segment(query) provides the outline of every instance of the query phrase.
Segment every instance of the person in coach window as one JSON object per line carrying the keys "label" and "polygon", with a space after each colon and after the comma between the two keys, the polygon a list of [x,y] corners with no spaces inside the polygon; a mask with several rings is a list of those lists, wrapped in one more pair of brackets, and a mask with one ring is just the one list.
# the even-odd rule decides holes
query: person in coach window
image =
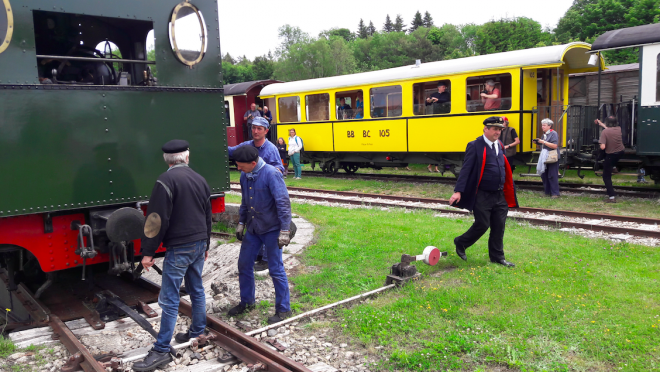
{"label": "person in coach window", "polygon": [[454,239],[457,255],[467,262],[466,249],[473,245],[490,227],[490,233],[488,244],[490,261],[508,267],[516,266],[505,259],[503,247],[503,238],[508,208],[517,208],[518,204],[510,166],[504,154],[504,147],[498,139],[504,126],[502,117],[489,117],[483,122],[484,126],[483,135],[468,143],[466,148],[464,162],[455,186],[455,192],[448,201],[450,205],[473,211],[475,220],[472,226],[462,235]]}
{"label": "person in coach window", "polygon": [[170,344],[177,320],[179,304],[179,289],[185,276],[186,289],[190,296],[193,311],[192,322],[188,331],[176,335],[177,342],[185,342],[202,334],[206,326],[206,312],[205,295],[202,280],[202,271],[209,249],[212,222],[211,215],[210,189],[205,179],[189,167],[189,143],[184,140],[172,140],[163,145],[164,159],[169,166],[168,170],[159,176],[155,184],[150,197],[144,229],[145,236],[141,241],[142,258],[141,265],[148,271],[154,263],[154,255],[161,243],[167,248],[163,265],[162,284],[158,300],[162,313],[159,332],[156,342],[144,360],[134,363],[133,369],[140,372],[164,367],[173,360],[170,354]]}
{"label": "person in coach window", "polygon": [[290,243],[291,210],[290,201],[285,183],[278,171],[261,159],[257,150],[251,146],[243,146],[233,153],[238,169],[242,172],[240,179],[242,197],[239,212],[239,223],[236,229],[236,238],[242,242],[238,261],[239,281],[241,302],[228,311],[228,316],[234,316],[247,312],[255,307],[255,286],[253,266],[255,259],[263,245],[267,251],[269,272],[275,289],[275,315],[267,319],[269,324],[277,323],[291,316],[288,282],[282,259],[282,247]]}

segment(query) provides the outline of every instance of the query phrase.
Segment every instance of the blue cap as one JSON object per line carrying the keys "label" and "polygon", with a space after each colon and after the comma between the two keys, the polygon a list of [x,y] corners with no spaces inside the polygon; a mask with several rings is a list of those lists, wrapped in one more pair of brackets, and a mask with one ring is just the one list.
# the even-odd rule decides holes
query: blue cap
{"label": "blue cap", "polygon": [[257,117],[253,119],[252,124],[252,125],[256,125],[264,127],[267,129],[269,129],[269,125],[270,125],[266,119],[262,117]]}

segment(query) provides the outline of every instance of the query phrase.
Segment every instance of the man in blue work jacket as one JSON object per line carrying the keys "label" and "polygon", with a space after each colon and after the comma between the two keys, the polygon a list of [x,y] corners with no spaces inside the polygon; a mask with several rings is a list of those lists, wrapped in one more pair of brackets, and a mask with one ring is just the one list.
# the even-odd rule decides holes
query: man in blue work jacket
{"label": "man in blue work jacket", "polygon": [[238,168],[242,173],[240,179],[242,198],[239,214],[239,224],[236,230],[236,238],[242,242],[238,263],[241,302],[227,312],[229,316],[235,316],[255,308],[254,260],[263,244],[267,252],[268,265],[276,294],[275,315],[267,319],[269,324],[277,323],[291,316],[288,283],[282,260],[282,247],[290,243],[291,208],[287,188],[279,172],[260,158],[258,150],[253,146],[243,146],[232,152]]}
{"label": "man in blue work jacket", "polygon": [[[263,159],[265,163],[274,167],[281,173],[282,178],[285,172],[277,147],[265,138],[269,131],[270,124],[264,117],[256,117],[252,120],[251,127],[252,136],[253,140],[249,140],[241,143],[236,146],[228,146],[228,156],[233,158],[233,154],[236,149],[245,146],[250,145],[256,148],[259,153],[259,157]],[[256,258],[256,263],[254,267],[254,271],[263,271],[268,269],[267,260],[267,251],[263,246]]]}

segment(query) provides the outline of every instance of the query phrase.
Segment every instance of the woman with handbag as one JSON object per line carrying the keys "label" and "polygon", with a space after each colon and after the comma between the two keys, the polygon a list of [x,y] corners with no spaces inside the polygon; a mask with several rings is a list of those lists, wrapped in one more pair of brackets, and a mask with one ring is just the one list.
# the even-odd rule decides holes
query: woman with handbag
{"label": "woman with handbag", "polygon": [[557,132],[552,129],[554,122],[547,118],[542,120],[541,127],[544,134],[542,139],[533,139],[534,142],[542,145],[542,148],[537,165],[537,174],[540,174],[543,182],[545,194],[554,198],[558,198],[560,194],[558,179],[559,156],[559,138]]}

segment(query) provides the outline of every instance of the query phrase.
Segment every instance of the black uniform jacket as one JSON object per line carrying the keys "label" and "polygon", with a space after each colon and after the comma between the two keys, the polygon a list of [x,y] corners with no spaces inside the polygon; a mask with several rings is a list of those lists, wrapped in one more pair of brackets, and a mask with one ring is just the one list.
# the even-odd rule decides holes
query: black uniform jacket
{"label": "black uniform jacket", "polygon": [[147,211],[147,219],[153,212],[159,215],[161,223],[160,230],[153,238],[144,237],[141,241],[141,248],[143,256],[153,256],[161,243],[167,247],[193,242],[206,239],[210,243],[212,219],[210,196],[210,189],[205,179],[185,164],[177,164],[164,173],[160,175],[152,191]]}
{"label": "black uniform jacket", "polygon": [[[486,143],[482,135],[475,140],[468,143],[466,147],[464,162],[455,187],[455,192],[461,192],[461,200],[453,206],[473,211],[476,200],[476,196],[483,173],[485,164],[486,150]],[[517,208],[518,204],[516,195],[515,186],[513,182],[512,171],[506,156],[504,156],[505,164],[505,172],[504,195],[509,208]],[[498,141],[499,151],[504,151],[501,141]]]}

